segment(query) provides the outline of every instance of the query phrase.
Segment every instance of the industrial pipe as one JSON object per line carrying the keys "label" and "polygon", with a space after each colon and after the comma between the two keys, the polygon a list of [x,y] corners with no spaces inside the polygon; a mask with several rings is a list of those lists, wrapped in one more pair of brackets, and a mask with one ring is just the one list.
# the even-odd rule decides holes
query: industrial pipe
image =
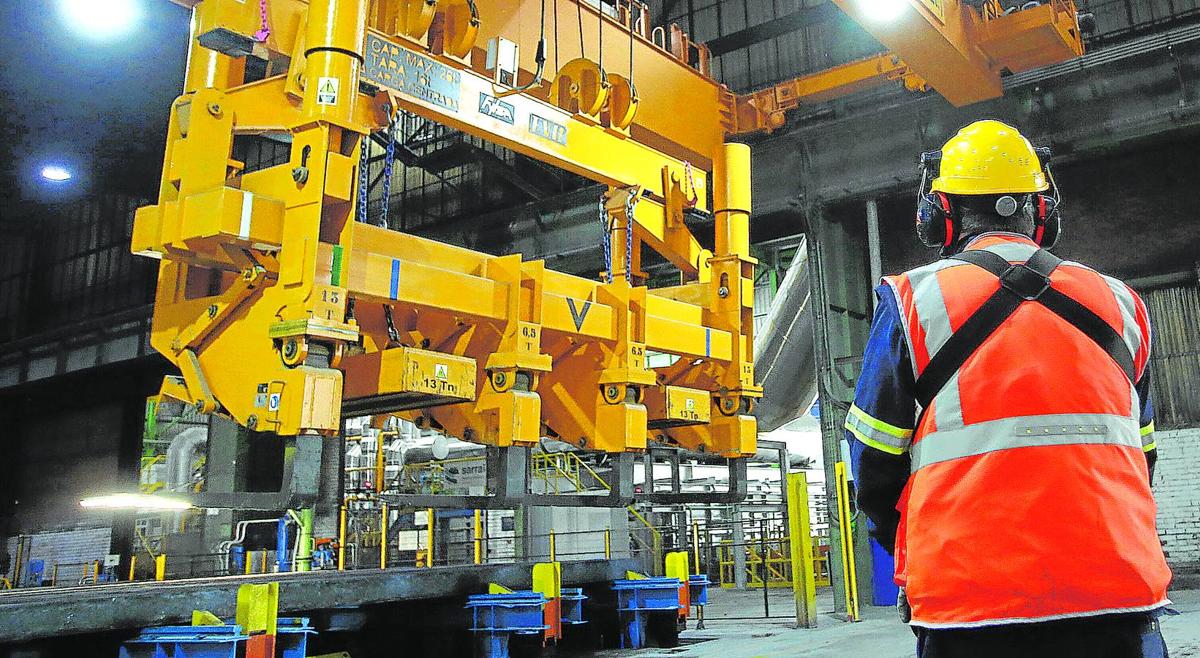
{"label": "industrial pipe", "polygon": [[[198,453],[206,448],[208,437],[208,427],[192,427],[184,430],[175,436],[168,448],[166,461],[167,475],[167,489],[172,492],[186,492],[192,485],[191,474],[192,466]],[[174,516],[173,524],[176,532],[183,532],[185,512],[176,512]]]}
{"label": "industrial pipe", "polygon": [[802,240],[773,300],[765,325],[755,338],[755,379],[763,385],[764,397],[756,404],[755,414],[760,432],[769,432],[803,415],[814,398],[816,385],[813,351],[813,321],[810,307],[810,279],[807,267],[806,243]]}
{"label": "industrial pipe", "polygon": [[312,570],[313,526],[313,508],[306,508],[299,511],[298,515],[298,533],[295,551],[295,570],[304,572]]}
{"label": "industrial pipe", "polygon": [[277,520],[276,545],[276,552],[277,572],[282,573],[290,571],[289,557],[289,537],[288,526],[290,519],[286,514]]}

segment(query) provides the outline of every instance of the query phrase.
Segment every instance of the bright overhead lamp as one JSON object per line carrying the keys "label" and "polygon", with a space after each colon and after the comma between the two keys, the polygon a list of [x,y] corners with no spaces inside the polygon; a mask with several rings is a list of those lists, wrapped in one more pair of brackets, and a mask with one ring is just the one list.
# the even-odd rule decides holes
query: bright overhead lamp
{"label": "bright overhead lamp", "polygon": [[68,181],[73,177],[71,172],[63,166],[57,165],[47,165],[41,169],[40,174],[43,179],[52,182],[59,183]]}
{"label": "bright overhead lamp", "polygon": [[863,13],[865,17],[873,21],[880,22],[889,22],[898,18],[903,12],[908,3],[908,0],[858,0]]}
{"label": "bright overhead lamp", "polygon": [[92,509],[100,509],[123,510],[128,509],[173,511],[186,510],[193,507],[188,501],[163,496],[126,493],[122,493],[85,498],[80,503],[82,507]]}
{"label": "bright overhead lamp", "polygon": [[61,14],[74,31],[84,36],[100,40],[106,40],[122,36],[132,31],[141,16],[140,0],[59,0]]}

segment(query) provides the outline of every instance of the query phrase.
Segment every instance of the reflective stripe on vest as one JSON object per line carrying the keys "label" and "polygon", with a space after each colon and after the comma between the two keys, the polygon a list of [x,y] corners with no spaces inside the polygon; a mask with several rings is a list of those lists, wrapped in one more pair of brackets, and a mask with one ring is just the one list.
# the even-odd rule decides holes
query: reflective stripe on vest
{"label": "reflective stripe on vest", "polygon": [[914,472],[929,465],[1003,450],[1030,447],[1073,445],[1121,445],[1139,449],[1143,447],[1139,428],[1132,418],[1107,414],[1051,414],[1047,415],[1006,418],[938,431],[926,435],[912,447],[912,468]]}

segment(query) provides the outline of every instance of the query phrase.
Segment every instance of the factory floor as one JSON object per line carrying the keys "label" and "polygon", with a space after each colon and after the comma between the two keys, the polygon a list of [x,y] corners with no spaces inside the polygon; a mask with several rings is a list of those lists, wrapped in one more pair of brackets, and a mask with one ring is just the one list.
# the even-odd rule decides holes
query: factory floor
{"label": "factory floor", "polygon": [[[863,606],[861,623],[851,624],[840,621],[832,615],[833,599],[828,589],[818,596],[818,629],[796,629],[789,627],[793,620],[782,616],[794,612],[790,591],[772,592],[770,598],[771,619],[761,619],[764,607],[761,591],[718,590],[711,591],[704,630],[694,630],[694,621],[681,636],[680,647],[673,649],[646,649],[638,651],[608,651],[594,654],[606,658],[767,658],[799,656],[829,658],[860,656],[875,658],[910,658],[915,656],[913,635],[907,627],[899,623],[892,608]],[[1162,627],[1172,658],[1200,658],[1200,589],[1171,591],[1172,607],[1181,615],[1164,617]]]}

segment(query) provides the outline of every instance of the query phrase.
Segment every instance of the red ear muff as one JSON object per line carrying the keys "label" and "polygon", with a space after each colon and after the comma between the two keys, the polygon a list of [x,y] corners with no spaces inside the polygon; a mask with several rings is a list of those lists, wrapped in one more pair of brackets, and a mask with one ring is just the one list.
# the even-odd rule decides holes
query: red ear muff
{"label": "red ear muff", "polygon": [[1039,246],[1042,245],[1045,237],[1045,222],[1047,210],[1046,196],[1038,193],[1035,197],[1035,210],[1034,217],[1035,229],[1033,239]]}
{"label": "red ear muff", "polygon": [[1038,245],[1046,249],[1050,249],[1056,244],[1061,232],[1061,217],[1056,200],[1048,195],[1037,194],[1034,207],[1035,213],[1035,228],[1033,239]]}
{"label": "red ear muff", "polygon": [[943,255],[949,255],[957,242],[959,230],[955,220],[953,206],[949,197],[942,192],[930,192],[919,197],[916,221],[916,229],[920,240],[926,246],[939,248]]}
{"label": "red ear muff", "polygon": [[943,192],[936,192],[937,196],[944,214],[944,220],[945,224],[943,244],[942,245],[943,253],[950,249],[957,239],[952,210],[949,198]]}

